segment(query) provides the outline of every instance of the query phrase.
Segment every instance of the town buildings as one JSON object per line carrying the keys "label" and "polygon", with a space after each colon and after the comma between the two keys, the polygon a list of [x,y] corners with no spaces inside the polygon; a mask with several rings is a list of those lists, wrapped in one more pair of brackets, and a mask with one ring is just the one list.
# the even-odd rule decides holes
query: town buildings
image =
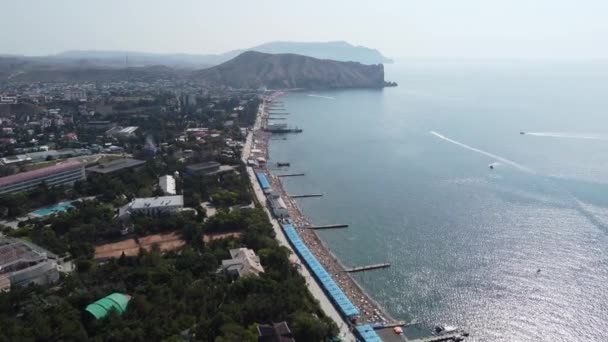
{"label": "town buildings", "polygon": [[186,168],[186,173],[190,175],[205,175],[212,174],[220,170],[220,168],[221,164],[217,162],[213,161],[210,161],[206,162],[197,164],[189,165]]}
{"label": "town buildings", "polygon": [[126,205],[119,209],[119,218],[127,218],[135,214],[141,214],[151,216],[156,216],[166,214],[174,214],[183,209],[184,205],[184,200],[182,195],[178,195],[174,196],[166,196],[142,198],[136,198]]}
{"label": "town buildings", "polygon": [[285,218],[289,217],[288,209],[285,203],[281,197],[277,195],[276,195],[271,194],[267,196],[267,200],[273,215],[277,218]]}
{"label": "town buildings", "polygon": [[293,335],[287,323],[284,320],[283,322],[270,324],[263,324],[257,325],[258,338],[258,342],[295,342]]}
{"label": "town buildings", "polygon": [[118,126],[111,129],[105,132],[107,136],[118,137],[129,137],[134,136],[136,131],[139,128],[136,126],[132,126],[124,127]]}
{"label": "town buildings", "polygon": [[257,275],[264,272],[264,269],[260,262],[260,260],[253,250],[245,248],[230,249],[231,259],[222,260],[222,264],[221,269],[232,275],[240,276]]}
{"label": "town buildings", "polygon": [[121,158],[106,163],[102,163],[96,166],[90,167],[86,169],[87,174],[112,174],[120,172],[126,170],[137,170],[144,166],[146,161],[128,158]]}
{"label": "town buildings", "polygon": [[175,179],[173,176],[169,175],[165,175],[160,177],[159,178],[159,186],[165,195],[176,195],[176,184]]}
{"label": "town buildings", "polygon": [[38,246],[22,240],[11,238],[0,238],[0,292],[9,291],[11,286],[26,286],[32,283],[42,285],[54,282],[59,279],[59,275],[57,263],[58,259],[57,256]]}
{"label": "town buildings", "polygon": [[77,161],[67,161],[50,166],[30,171],[20,173],[0,178],[0,195],[30,190],[35,188],[43,183],[49,187],[65,185],[72,185],[77,181],[85,179],[84,165]]}

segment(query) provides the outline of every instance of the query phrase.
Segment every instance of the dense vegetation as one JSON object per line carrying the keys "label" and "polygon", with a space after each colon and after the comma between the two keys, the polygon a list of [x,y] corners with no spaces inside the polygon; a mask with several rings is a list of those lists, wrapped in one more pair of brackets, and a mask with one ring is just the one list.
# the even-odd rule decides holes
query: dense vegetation
{"label": "dense vegetation", "polygon": [[[103,341],[177,341],[189,339],[200,341],[256,341],[255,324],[287,320],[299,341],[318,341],[331,338],[336,332],[335,324],[325,317],[306,288],[304,280],[288,260],[288,250],[279,246],[273,236],[273,231],[262,209],[223,211],[205,223],[190,222],[183,232],[189,234],[189,244],[182,249],[162,255],[157,249],[141,253],[136,257],[122,257],[103,264],[94,263],[88,254],[74,250],[87,235],[95,232],[97,225],[103,226],[103,205],[91,205],[50,220],[50,227],[41,228],[51,235],[58,234],[58,241],[39,236],[36,229],[17,231],[53,250],[66,248],[79,257],[78,271],[62,278],[58,286],[17,289],[0,296],[0,341],[49,341],[54,340],[77,341],[89,339]],[[221,260],[229,257],[228,249],[245,245],[256,250],[266,271],[259,277],[232,278],[222,273],[217,273]],[[117,291],[133,296],[126,313],[120,316],[115,312],[98,321],[93,321],[83,310],[91,302]],[[221,231],[240,229],[244,234],[240,240],[231,238],[203,245],[201,236],[204,231]],[[97,210],[95,222],[87,219],[92,210]],[[182,224],[184,219],[176,218],[173,224]],[[61,235],[60,226],[66,231]],[[88,226],[92,232],[85,231]]]}

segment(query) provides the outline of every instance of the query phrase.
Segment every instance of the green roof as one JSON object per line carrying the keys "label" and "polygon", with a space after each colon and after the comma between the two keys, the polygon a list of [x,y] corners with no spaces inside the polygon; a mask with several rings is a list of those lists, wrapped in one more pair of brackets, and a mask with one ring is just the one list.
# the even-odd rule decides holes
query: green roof
{"label": "green roof", "polygon": [[111,309],[115,309],[120,315],[126,311],[128,303],[131,297],[127,295],[119,293],[113,293],[91,304],[86,307],[86,311],[90,313],[97,319],[105,317]]}

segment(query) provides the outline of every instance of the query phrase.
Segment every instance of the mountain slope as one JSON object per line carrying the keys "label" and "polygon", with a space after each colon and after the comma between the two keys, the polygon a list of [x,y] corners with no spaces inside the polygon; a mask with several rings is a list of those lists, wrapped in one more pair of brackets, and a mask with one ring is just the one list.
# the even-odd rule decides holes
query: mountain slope
{"label": "mountain slope", "polygon": [[325,60],[293,54],[269,54],[252,51],[247,51],[229,61],[217,66],[195,72],[192,79],[209,86],[227,86],[242,89],[253,89],[264,87],[271,89],[289,89],[298,88],[313,89],[379,87],[385,86],[383,65],[364,65],[360,63]]}

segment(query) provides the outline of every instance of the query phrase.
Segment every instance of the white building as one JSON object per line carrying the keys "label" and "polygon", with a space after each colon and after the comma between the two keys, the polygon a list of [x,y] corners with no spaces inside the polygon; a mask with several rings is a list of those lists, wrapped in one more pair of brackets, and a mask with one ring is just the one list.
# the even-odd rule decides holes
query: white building
{"label": "white building", "polygon": [[245,248],[230,249],[231,259],[223,260],[221,269],[231,274],[237,275],[240,277],[250,275],[252,274],[257,275],[264,272],[264,268],[262,266],[258,257],[253,250]]}
{"label": "white building", "polygon": [[134,214],[140,214],[154,216],[165,214],[174,214],[183,209],[184,202],[182,194],[177,196],[167,196],[143,198],[137,198],[133,200],[128,204],[119,209],[119,218],[126,218]]}
{"label": "white building", "polygon": [[288,209],[285,203],[281,197],[277,195],[271,195],[267,197],[267,200],[270,206],[271,210],[273,214],[276,218],[285,218],[289,217],[289,214]]}
{"label": "white building", "polygon": [[176,195],[176,182],[174,177],[170,175],[166,175],[159,177],[159,185],[165,195]]}
{"label": "white building", "polygon": [[18,100],[16,96],[0,96],[0,104],[17,104],[18,102]]}
{"label": "white building", "polygon": [[77,89],[69,89],[64,92],[64,100],[71,101],[87,102],[87,97],[86,92],[85,90]]}
{"label": "white building", "polygon": [[105,132],[107,136],[118,137],[130,137],[135,135],[135,131],[139,128],[136,126],[132,126],[124,127],[118,126],[111,129]]}

